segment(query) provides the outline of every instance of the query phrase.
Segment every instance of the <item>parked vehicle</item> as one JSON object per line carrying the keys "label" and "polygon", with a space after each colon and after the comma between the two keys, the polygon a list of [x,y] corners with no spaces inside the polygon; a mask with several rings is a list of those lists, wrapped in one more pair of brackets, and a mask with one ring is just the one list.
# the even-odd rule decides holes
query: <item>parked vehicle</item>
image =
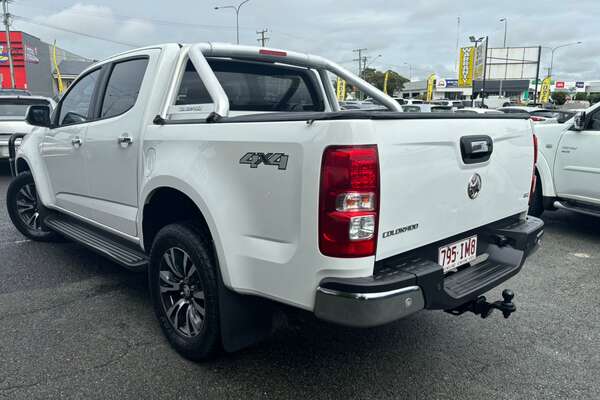
{"label": "parked vehicle", "polygon": [[541,110],[537,110],[530,113],[531,117],[536,117],[545,118],[544,122],[549,123],[559,123],[561,124],[569,120],[575,116],[576,112],[574,111],[569,111],[549,109],[545,109]]}
{"label": "parked vehicle", "polygon": [[538,123],[557,123],[559,118],[549,117],[545,116],[551,111],[546,109],[537,107],[521,106],[508,106],[504,107],[498,108],[498,110],[508,114],[519,114],[528,115],[533,122]]}
{"label": "parked vehicle", "polygon": [[501,111],[493,109],[481,108],[467,107],[463,107],[465,108],[455,110],[454,112],[460,114],[505,114]]}
{"label": "parked vehicle", "polygon": [[[270,333],[273,312],[283,305],[311,312],[324,321],[355,327],[378,326],[422,310],[446,310],[456,315],[469,311],[486,318],[496,308],[507,317],[515,310],[512,292],[505,290],[502,300],[490,304],[481,295],[518,273],[543,234],[543,221],[527,216],[535,153],[531,123],[520,116],[486,115],[470,118],[451,113],[422,115],[402,113],[397,101],[325,58],[287,51],[213,43],[189,45],[168,44],[129,51],[102,61],[83,72],[64,94],[52,119],[47,106],[31,106],[27,121],[41,127],[24,139],[15,159],[17,174],[8,188],[7,206],[12,223],[29,239],[49,241],[65,236],[131,269],[148,271],[150,296],[162,330],[174,348],[189,359],[206,359],[222,346],[227,352],[243,348]],[[337,75],[382,104],[391,112],[340,112],[327,73]]]}
{"label": "parked vehicle", "polygon": [[444,112],[452,113],[451,112],[453,111],[453,107],[449,106],[433,104],[434,103],[425,103],[423,104],[412,104],[415,106],[420,108],[420,112],[445,113]]}
{"label": "parked vehicle", "polygon": [[426,103],[422,100],[420,99],[416,99],[412,98],[410,99],[404,99],[405,103],[403,104],[410,105],[415,105],[422,104]]}
{"label": "parked vehicle", "polygon": [[418,106],[420,105],[402,105],[402,110],[405,112],[421,112],[421,107]]}
{"label": "parked vehicle", "polygon": [[3,95],[7,90],[0,91],[0,160],[5,160],[9,158],[8,142],[11,135],[15,133],[27,134],[34,128],[25,121],[26,112],[29,106],[34,105],[46,105],[51,107],[55,104],[53,100],[45,97],[26,95]]}
{"label": "parked vehicle", "polygon": [[536,192],[530,207],[530,214],[539,216],[546,210],[567,209],[589,215],[600,216],[600,103],[562,124],[535,125],[535,129],[539,142],[539,158],[536,165],[537,185]]}
{"label": "parked vehicle", "polygon": [[430,103],[432,104],[439,105],[448,106],[453,108],[453,110],[464,108],[463,102],[459,100],[435,100]]}

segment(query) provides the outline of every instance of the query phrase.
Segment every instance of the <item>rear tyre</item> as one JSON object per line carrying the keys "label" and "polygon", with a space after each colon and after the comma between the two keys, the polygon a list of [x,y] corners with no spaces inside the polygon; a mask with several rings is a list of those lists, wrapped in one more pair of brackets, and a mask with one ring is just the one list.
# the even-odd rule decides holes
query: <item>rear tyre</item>
{"label": "rear tyre", "polygon": [[32,240],[49,242],[54,241],[61,241],[62,239],[58,234],[45,228],[42,223],[42,217],[41,213],[43,206],[39,200],[33,177],[31,172],[25,172],[15,177],[9,185],[7,192],[7,208],[9,216],[13,224],[23,235]]}
{"label": "rear tyre", "polygon": [[153,242],[150,259],[149,280],[150,292],[155,313],[163,331],[172,346],[184,357],[195,361],[199,361],[211,358],[220,348],[220,328],[218,294],[218,276],[216,266],[211,256],[210,244],[191,224],[172,224],[161,229]]}
{"label": "rear tyre", "polygon": [[529,207],[529,212],[528,214],[536,217],[540,217],[544,211],[543,196],[541,183],[541,179],[537,175],[535,191]]}

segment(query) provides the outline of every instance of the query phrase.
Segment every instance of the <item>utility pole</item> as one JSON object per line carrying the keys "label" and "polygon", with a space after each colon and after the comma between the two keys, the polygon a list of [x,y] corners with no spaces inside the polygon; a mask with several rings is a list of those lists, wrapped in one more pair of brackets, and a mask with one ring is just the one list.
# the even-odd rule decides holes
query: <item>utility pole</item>
{"label": "utility pole", "polygon": [[256,33],[261,36],[257,39],[257,42],[261,43],[261,47],[265,47],[267,42],[270,38],[266,36],[266,34],[268,31],[268,29],[264,29],[260,31],[257,31]]}
{"label": "utility pole", "polygon": [[[358,58],[352,60],[354,61],[358,61],[358,76],[362,78],[362,69],[363,57],[362,53],[368,49],[366,48],[357,48],[359,49],[354,49],[353,52],[358,53]],[[358,94],[358,97],[360,97],[360,91]]]}
{"label": "utility pole", "polygon": [[3,22],[5,26],[6,42],[6,51],[8,56],[10,73],[11,84],[11,88],[15,88],[15,83],[14,68],[12,54],[12,50],[10,38],[10,20],[11,16],[8,12],[8,0],[1,0],[3,8]]}

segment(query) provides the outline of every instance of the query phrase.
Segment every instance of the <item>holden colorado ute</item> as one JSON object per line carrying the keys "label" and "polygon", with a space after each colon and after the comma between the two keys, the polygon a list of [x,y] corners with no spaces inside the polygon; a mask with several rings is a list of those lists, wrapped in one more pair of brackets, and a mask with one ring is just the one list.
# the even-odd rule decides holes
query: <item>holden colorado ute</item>
{"label": "holden colorado ute", "polygon": [[549,124],[535,125],[535,130],[539,143],[539,158],[536,165],[537,187],[531,202],[530,215],[540,216],[546,210],[564,209],[592,216],[600,217],[600,102],[562,124]]}
{"label": "holden colorado ute", "polygon": [[[207,358],[221,348],[231,352],[251,344],[270,332],[273,313],[296,308],[310,312],[322,320],[353,327],[371,327],[400,319],[422,309],[488,315],[497,308],[507,317],[515,310],[512,291],[506,289],[501,300],[489,302],[481,295],[518,273],[544,233],[542,221],[527,216],[535,154],[532,127],[529,119],[507,115],[455,115],[451,113],[403,113],[396,101],[334,63],[317,56],[279,50],[201,42],[193,45],[166,44],[127,52],[90,66],[68,89],[51,116],[46,106],[30,106],[27,121],[40,127],[25,137],[14,159],[16,175],[7,192],[9,214],[15,226],[29,239],[49,241],[65,236],[133,270],[147,270],[151,299],[162,330],[174,348],[186,357],[197,360]],[[337,75],[385,106],[388,111],[340,111],[331,82]]]}

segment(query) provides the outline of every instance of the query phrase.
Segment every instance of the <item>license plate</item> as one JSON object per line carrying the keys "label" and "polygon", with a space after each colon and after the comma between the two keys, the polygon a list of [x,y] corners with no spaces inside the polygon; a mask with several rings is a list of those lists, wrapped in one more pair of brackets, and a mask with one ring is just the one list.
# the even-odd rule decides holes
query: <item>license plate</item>
{"label": "license plate", "polygon": [[439,247],[438,254],[438,262],[440,266],[442,266],[444,273],[472,261],[476,258],[477,244],[477,235],[470,237],[445,246]]}

